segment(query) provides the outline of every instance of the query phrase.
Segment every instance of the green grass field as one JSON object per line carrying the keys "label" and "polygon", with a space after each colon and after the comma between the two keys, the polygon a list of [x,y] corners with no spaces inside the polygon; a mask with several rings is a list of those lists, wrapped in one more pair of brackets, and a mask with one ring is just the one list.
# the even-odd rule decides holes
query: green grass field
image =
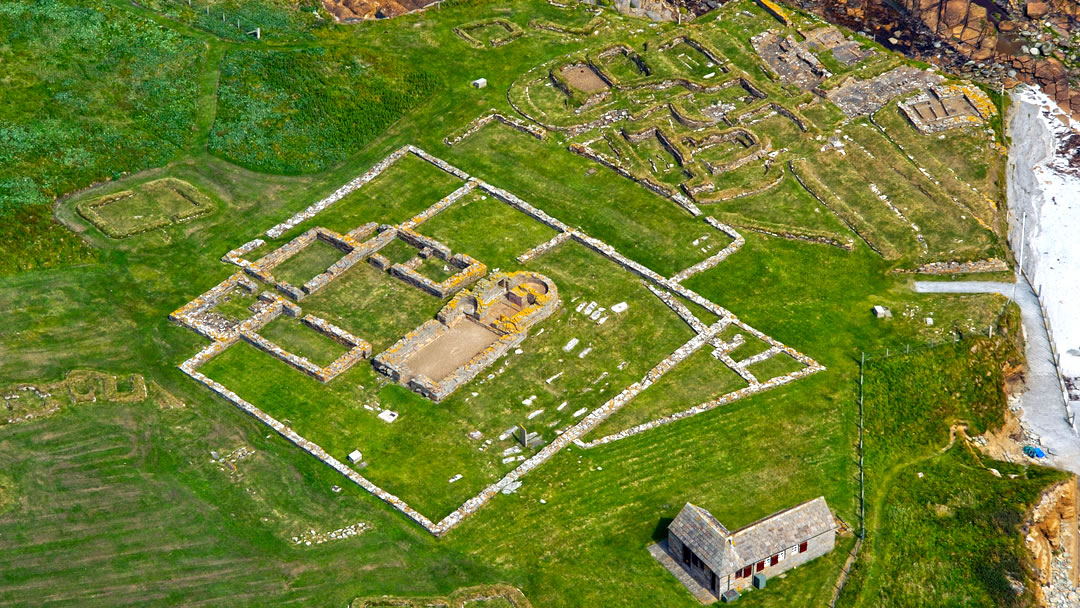
{"label": "green grass field", "polygon": [[[356,597],[438,597],[469,586],[502,583],[520,588],[534,606],[697,606],[696,600],[645,552],[687,500],[702,505],[732,528],[822,494],[843,521],[857,523],[856,403],[859,354],[980,333],[999,316],[1001,296],[915,295],[909,275],[891,272],[927,261],[1004,254],[998,216],[1003,159],[977,132],[948,132],[943,139],[920,137],[889,106],[874,117],[884,131],[858,120],[842,126],[847,155],[818,152],[842,118],[831,105],[769,80],[746,39],[778,24],[748,0],[739,0],[688,25],[647,25],[604,8],[601,24],[584,8],[562,9],[541,0],[463,1],[390,20],[338,25],[311,15],[314,5],[273,0],[226,0],[193,6],[162,0],[135,5],[114,0],[51,0],[0,7],[0,60],[7,78],[0,94],[0,191],[0,385],[57,382],[74,368],[141,374],[184,404],[87,402],[40,419],[0,426],[0,605],[346,605]],[[684,32],[720,54],[769,98],[755,101],[739,86],[685,100],[685,89],[623,91],[581,116],[671,102],[692,118],[714,101],[733,104],[732,119],[761,108],[744,125],[781,153],[767,175],[787,174],[768,192],[702,205],[704,214],[735,226],[747,240],[739,252],[682,283],[827,367],[805,379],[597,448],[568,447],[526,476],[516,494],[499,495],[439,540],[176,369],[207,341],[166,319],[170,313],[238,270],[218,258],[255,237],[269,241],[246,257],[255,260],[316,225],[343,233],[368,222],[401,223],[462,186],[462,181],[410,155],[314,218],[273,240],[264,231],[336,190],[403,145],[413,144],[522,199],[668,277],[720,251],[732,240],[661,196],[566,148],[580,140],[552,130],[542,141],[495,123],[450,148],[442,140],[492,108],[510,116],[533,69],[625,43],[660,76],[667,74],[718,82],[699,52],[682,43],[662,52],[658,46]],[[496,270],[533,270],[554,279],[564,304],[520,345],[438,405],[376,374],[364,360],[325,385],[242,342],[201,369],[339,458],[362,449],[367,477],[437,519],[517,465],[504,462],[502,432],[522,422],[549,441],[574,421],[573,412],[602,404],[689,340],[693,331],[631,273],[573,240],[523,264],[516,258],[556,232],[478,190],[416,228]],[[989,478],[976,457],[958,447],[942,454],[949,422],[965,418],[976,432],[1001,421],[1001,361],[1014,355],[997,337],[871,363],[868,456],[869,533],[841,606],[927,604],[913,573],[978,605],[995,603],[1002,575],[1026,579],[1016,526],[1037,491],[1058,479],[1056,473],[985,463],[1019,478]],[[371,343],[376,354],[437,313],[445,303],[362,261],[299,306]],[[183,180],[213,201],[214,213],[122,238],[112,239],[76,212],[79,205],[165,179]],[[745,384],[704,347],[583,439],[588,441],[709,400]],[[835,551],[740,599],[748,606],[825,606],[854,538],[842,535]],[[326,364],[345,348],[284,316],[261,331],[284,348]],[[490,18],[506,19],[525,32],[505,46],[472,48],[452,28]],[[320,242],[273,271],[298,286],[341,256],[340,251]],[[718,189],[748,188],[764,173],[762,163],[717,179]],[[215,310],[234,321],[247,318],[255,298],[238,292]],[[606,308],[624,300],[630,307],[600,325],[576,310],[591,300]],[[877,55],[845,73],[875,74],[901,61],[877,46]],[[923,233],[928,247],[865,185],[872,179]],[[360,523],[369,527],[358,536],[308,545],[302,539]],[[532,103],[565,112],[564,93],[534,85]],[[761,379],[789,371],[791,362],[777,356],[750,368]],[[619,54],[603,63],[618,79],[644,78]],[[769,236],[761,232],[852,241],[852,249]],[[767,115],[774,101],[809,120],[805,134],[787,117]],[[664,111],[650,118],[679,136],[693,134]],[[382,252],[398,263],[416,255],[415,248],[397,242]],[[768,347],[748,335],[733,357],[740,361]],[[991,566],[944,554],[949,543],[969,555],[994,554]],[[558,33],[529,26],[534,19],[589,31]],[[822,205],[789,175],[788,160],[828,206]],[[702,158],[729,163],[732,151],[717,146]],[[929,185],[896,144],[941,182]],[[870,307],[889,305],[895,318],[874,320]],[[248,22],[263,24],[263,41],[245,36]],[[392,425],[364,405],[398,411]],[[116,206],[116,221],[147,213]],[[166,209],[169,200],[154,196],[145,209]],[[922,486],[905,482],[915,470],[927,473]],[[618,132],[609,131],[621,151],[633,149]],[[796,27],[812,27],[811,20],[793,11]],[[705,324],[718,318],[689,304]],[[873,252],[844,222],[884,252]],[[442,266],[421,269],[437,280]],[[973,386],[954,398],[953,385]]]}

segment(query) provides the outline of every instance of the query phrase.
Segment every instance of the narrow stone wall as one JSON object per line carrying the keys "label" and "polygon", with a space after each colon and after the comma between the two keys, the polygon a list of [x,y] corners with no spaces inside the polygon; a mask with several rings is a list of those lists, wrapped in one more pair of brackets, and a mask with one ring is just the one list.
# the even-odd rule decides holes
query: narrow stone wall
{"label": "narrow stone wall", "polygon": [[[255,286],[243,273],[254,265],[244,262],[242,256],[261,245],[247,244],[224,257],[244,269],[172,314],[170,319],[212,339],[212,343],[180,365],[182,371],[368,491],[437,536],[443,535],[501,491],[571,443],[586,447],[602,444],[705,411],[736,399],[789,382],[825,368],[808,357],[741,322],[732,313],[683,286],[622,255],[611,246],[570,227],[512,194],[476,179],[475,186],[558,231],[559,235],[532,250],[534,256],[571,238],[636,274],[660,289],[669,292],[666,301],[674,308],[684,308],[683,318],[695,329],[695,335],[685,344],[663,359],[643,377],[597,408],[498,481],[490,485],[436,524],[393,494],[387,492],[274,418],[266,414],[224,386],[199,372],[199,367],[239,341],[243,335],[256,335],[261,327],[280,314],[300,316],[300,307],[268,291],[261,294],[255,315],[232,328],[209,327],[199,322],[199,315],[213,307],[221,297],[237,286],[254,292]],[[769,344],[771,354],[785,353],[807,366],[800,371],[737,391],[687,410],[593,442],[582,442],[581,438],[686,358],[708,343],[725,354],[736,345],[720,341],[718,334],[731,324]],[[357,244],[377,250],[398,236],[399,227],[384,225],[377,236],[362,244],[357,240],[375,229],[367,225],[335,241],[355,248],[348,255],[355,253]],[[471,179],[464,172],[412,146],[406,146],[375,166],[365,176],[381,170],[405,153],[411,153],[464,180]],[[370,354],[363,351],[366,342],[321,320],[308,316],[303,322],[346,344],[352,343],[358,357]],[[670,293],[684,298],[718,316],[719,320],[711,326],[704,326]],[[439,320],[432,320],[406,335],[415,345],[426,343],[438,335],[436,326],[445,326]],[[280,234],[314,215],[331,204],[324,199],[275,229]],[[373,360],[375,368],[393,377],[394,369],[379,359],[385,354],[395,352],[393,347]],[[440,202],[428,218],[447,206]],[[263,274],[272,279],[269,273],[250,272],[255,279]],[[526,334],[522,330],[512,339],[523,340]],[[709,224],[721,230],[724,225],[712,220]],[[475,364],[480,365],[484,356],[481,352]],[[734,366],[746,366],[753,357]]]}
{"label": "narrow stone wall", "polygon": [[515,117],[505,115],[492,108],[486,113],[470,122],[462,132],[456,135],[448,136],[443,140],[446,145],[453,146],[473,135],[485,126],[493,121],[497,121],[514,129],[542,140],[546,137],[547,130],[538,125],[527,123]]}
{"label": "narrow stone wall", "polygon": [[744,237],[728,225],[719,222],[710,216],[704,219],[711,226],[733,239],[732,243],[719,252],[676,274],[670,280],[677,283],[682,281],[691,276],[714,267],[743,246],[745,242]]}

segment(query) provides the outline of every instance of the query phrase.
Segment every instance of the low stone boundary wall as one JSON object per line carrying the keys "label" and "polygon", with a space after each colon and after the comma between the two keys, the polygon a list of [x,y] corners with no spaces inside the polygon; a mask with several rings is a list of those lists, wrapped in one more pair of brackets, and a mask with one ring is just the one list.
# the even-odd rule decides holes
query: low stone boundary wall
{"label": "low stone boundary wall", "polygon": [[893,273],[919,274],[940,274],[944,275],[966,273],[1001,272],[1008,271],[1009,267],[1004,261],[997,258],[988,258],[990,259],[963,262],[951,261],[931,262],[910,270],[904,269],[894,269]]}
{"label": "low stone boundary wall", "polygon": [[490,194],[499,200],[510,205],[546,225],[558,231],[563,232],[570,231],[570,227],[514,195],[502,189],[491,185],[480,180],[479,184],[481,189]]}
{"label": "low stone boundary wall", "polygon": [[347,183],[329,196],[317,202],[283,222],[276,225],[267,231],[266,235],[271,238],[277,238],[296,226],[308,220],[362,186],[374,179],[389,167],[408,153],[411,153],[448,173],[465,181],[469,180],[469,175],[462,171],[412,145],[406,145],[394,151],[363,174]]}
{"label": "low stone boundary wall", "polygon": [[665,197],[675,202],[696,217],[701,215],[701,211],[695,203],[681,193],[670,191],[665,187],[650,180],[640,178],[616,161],[612,161],[588,147],[577,143],[573,143],[567,148],[571,151],[603,165],[615,171],[624,177],[631,180],[661,196]]}
{"label": "low stone boundary wall", "polygon": [[340,200],[358,188],[371,181],[408,152],[408,145],[393,152],[362,175],[352,180],[327,197],[317,202],[283,222],[276,225],[267,231],[266,235],[272,238],[277,238],[297,225],[313,217],[318,213]]}
{"label": "low stone boundary wall", "polygon": [[[478,49],[495,48],[509,43],[521,36],[525,33],[523,29],[515,23],[503,18],[489,18],[461,25],[453,28],[454,33],[473,47]],[[491,39],[487,44],[471,35],[472,30],[491,25],[496,25],[506,29],[506,35]]]}
{"label": "low stone boundary wall", "polygon": [[462,132],[455,136],[448,136],[443,140],[446,145],[453,146],[473,135],[485,126],[493,121],[497,121],[509,127],[542,140],[546,137],[547,130],[538,125],[527,123],[515,117],[505,115],[492,108],[486,113],[470,122]]}
{"label": "low stone boundary wall", "polygon": [[742,247],[745,243],[744,237],[728,225],[720,223],[710,216],[704,219],[708,224],[733,239],[733,242],[719,252],[678,273],[671,277],[670,281],[678,283],[693,275],[715,267],[726,258]]}
{"label": "low stone boundary wall", "polygon": [[516,258],[518,262],[524,264],[556,247],[572,237],[571,232],[560,232],[559,234],[527,251]]}
{"label": "low stone boundary wall", "polygon": [[199,372],[198,367],[224,350],[229,344],[222,342],[215,342],[181,365],[181,370],[189,376],[243,411],[265,424],[287,440],[317,458],[349,479],[365,490],[382,500],[437,536],[443,533],[427,518],[396,496],[384,490],[335,458],[319,446],[305,439],[292,429],[265,413],[224,386]]}
{"label": "low stone boundary wall", "polygon": [[477,180],[470,179],[463,186],[407,221],[400,225],[401,228],[411,230],[417,226],[430,219],[440,212],[447,208],[471,192],[477,187]]}

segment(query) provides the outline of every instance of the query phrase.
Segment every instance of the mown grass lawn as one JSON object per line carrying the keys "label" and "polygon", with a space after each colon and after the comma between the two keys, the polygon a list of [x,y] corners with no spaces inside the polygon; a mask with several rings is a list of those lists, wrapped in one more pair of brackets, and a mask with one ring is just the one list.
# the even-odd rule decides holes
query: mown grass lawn
{"label": "mown grass lawn", "polygon": [[[695,606],[695,600],[645,551],[687,500],[704,506],[731,528],[821,494],[844,521],[856,522],[855,399],[859,351],[895,348],[987,324],[1001,306],[1000,298],[917,295],[893,268],[917,256],[919,244],[877,199],[851,198],[873,236],[897,241],[888,261],[856,239],[853,250],[744,232],[746,245],[719,266],[684,280],[685,284],[828,368],[804,380],[597,449],[568,448],[524,478],[520,491],[494,500],[439,540],[184,376],[176,367],[207,342],[167,320],[168,314],[237,270],[218,258],[346,183],[404,144],[414,144],[521,198],[669,277],[731,242],[669,201],[565,149],[569,141],[552,132],[542,141],[495,124],[452,148],[442,140],[491,108],[512,114],[506,92],[526,70],[561,56],[625,42],[633,48],[677,33],[673,23],[653,28],[605,9],[598,33],[582,36],[528,29],[532,18],[581,25],[593,16],[534,0],[447,3],[437,10],[366,24],[318,25],[273,3],[215,2],[243,16],[275,15],[259,43],[223,31],[181,7],[74,0],[0,9],[1,57],[19,82],[0,93],[0,126],[19,159],[0,192],[14,193],[21,207],[0,233],[0,384],[56,381],[74,367],[143,374],[187,404],[180,409],[98,403],[0,429],[0,465],[12,503],[0,516],[0,604],[157,605],[344,605],[358,595],[446,595],[459,587],[496,582],[512,583],[538,606]],[[494,268],[541,271],[557,283],[565,305],[514,352],[439,405],[379,378],[364,361],[326,386],[241,343],[203,369],[340,457],[359,447],[369,463],[363,472],[429,515],[440,517],[508,470],[497,435],[542,408],[530,424],[550,441],[580,408],[601,404],[688,340],[691,330],[631,274],[572,241],[522,265],[515,258],[554,233],[509,207],[476,193],[419,228]],[[1011,573],[1014,529],[977,516],[996,500],[1007,524],[1049,475],[1030,468],[1017,480],[985,481],[980,466],[951,451],[919,465],[934,474],[922,488],[870,481],[874,499],[886,502],[863,550],[868,557],[843,600],[857,606],[905,596],[910,580],[895,575],[915,556],[903,543],[956,529],[958,551],[997,550],[1002,560],[988,573],[960,559],[939,580],[991,599],[995,573]],[[373,343],[376,353],[436,313],[445,303],[363,263],[300,306]],[[367,222],[400,223],[461,186],[462,182],[408,155],[370,184],[250,255],[257,258],[314,225],[345,232]],[[215,201],[215,211],[204,217],[115,241],[76,216],[76,203],[167,177],[185,180]],[[927,433],[888,450],[932,452],[943,445],[941,429],[920,422],[962,416],[987,427],[995,422],[997,380],[974,354],[974,367],[957,366],[948,383],[986,378],[955,410],[914,410],[902,390],[882,411],[887,437]],[[737,383],[704,349],[610,420],[613,430],[705,400]],[[851,237],[838,219],[786,179],[773,193],[714,205],[704,211],[732,224],[784,225]],[[767,79],[747,50],[746,37],[776,24],[749,1],[688,26],[777,99],[788,94]],[[749,606],[820,606],[827,602],[852,538],[841,538],[836,551],[742,598]],[[844,198],[866,183],[865,167],[815,157],[821,144],[776,116],[759,124],[794,156],[805,156]],[[451,32],[458,25],[496,16],[526,28],[525,35],[498,49],[474,49]],[[338,352],[307,328],[277,324],[266,331],[318,359]],[[292,539],[308,531],[333,531],[362,521],[372,529],[354,538],[307,546]],[[601,326],[575,311],[581,301],[630,306]],[[804,110],[824,133],[841,120],[827,105]],[[999,169],[993,157],[960,178],[988,184]],[[932,576],[948,542],[926,547],[919,567]],[[956,481],[980,485],[964,504],[948,502]],[[231,469],[211,459],[243,447],[254,452]],[[362,406],[376,403],[402,414],[391,426]],[[297,259],[297,282],[331,259]],[[937,378],[957,360],[919,366],[920,377]],[[108,177],[112,181],[55,203],[55,224],[47,202]],[[942,156],[953,135],[941,142],[902,141]],[[248,315],[246,295],[221,308],[231,317]],[[884,54],[854,72],[874,73],[895,61]],[[871,318],[875,303],[894,309],[891,323]],[[906,387],[944,396],[945,383]],[[665,67],[684,70],[681,44]],[[484,90],[467,84],[481,75],[490,82]],[[958,212],[952,201],[938,202],[937,211]],[[435,80],[407,82],[413,70]],[[491,446],[467,438],[478,429]],[[717,319],[690,305],[705,323]]]}

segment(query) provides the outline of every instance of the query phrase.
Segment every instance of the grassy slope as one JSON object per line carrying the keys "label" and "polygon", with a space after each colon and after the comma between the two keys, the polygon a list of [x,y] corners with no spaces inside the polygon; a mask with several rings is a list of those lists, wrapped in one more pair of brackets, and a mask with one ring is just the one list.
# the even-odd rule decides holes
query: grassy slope
{"label": "grassy slope", "polygon": [[[1019,529],[1025,514],[1046,486],[1064,478],[1064,473],[1035,466],[1015,465],[981,458],[959,441],[946,452],[950,424],[966,423],[972,435],[1001,424],[1005,406],[1003,369],[1023,360],[1018,350],[1019,314],[1014,308],[1002,323],[1007,337],[980,337],[930,350],[868,362],[866,372],[867,545],[841,601],[846,606],[993,605],[1028,605],[1030,593],[1018,596],[1010,589],[1009,580],[1028,581],[1027,560]],[[995,477],[986,468],[992,467],[1017,479]]]}

